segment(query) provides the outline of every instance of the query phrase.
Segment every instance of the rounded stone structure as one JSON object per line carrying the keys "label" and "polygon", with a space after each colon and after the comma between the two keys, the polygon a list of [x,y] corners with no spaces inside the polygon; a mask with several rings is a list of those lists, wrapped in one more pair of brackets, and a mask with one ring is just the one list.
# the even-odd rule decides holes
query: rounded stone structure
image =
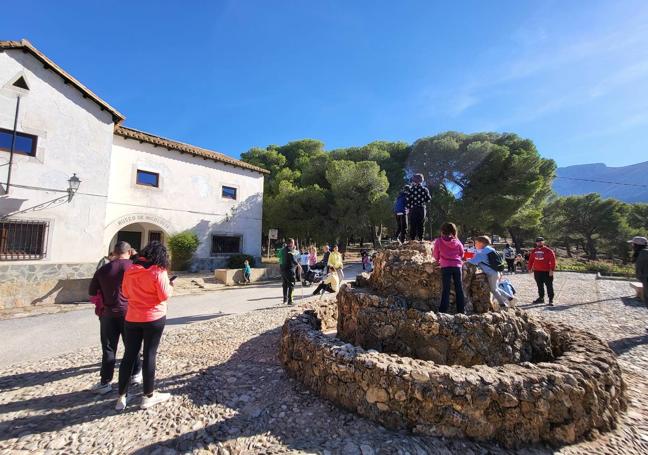
{"label": "rounded stone structure", "polygon": [[[399,296],[407,300],[409,306],[428,311],[437,311],[440,303],[441,293],[441,270],[432,253],[432,242],[411,241],[399,247],[389,248],[379,252],[374,262],[374,271],[368,276],[361,276],[359,281],[363,281],[377,294],[382,295]],[[474,265],[465,263],[462,269],[462,277],[467,313],[483,313],[496,310],[498,306],[491,301],[490,289],[485,275]],[[450,305],[449,309],[452,314],[456,311],[454,289],[452,289],[450,295]]]}
{"label": "rounded stone structure", "polygon": [[[288,373],[317,393],[340,406],[376,421],[391,429],[408,429],[420,434],[496,441],[509,448],[539,442],[557,445],[572,443],[596,430],[606,431],[615,427],[619,413],[625,410],[625,387],[615,355],[601,340],[586,332],[532,317],[521,311],[492,312],[469,315],[448,315],[414,309],[403,297],[343,286],[336,299],[315,303],[302,314],[289,318],[283,326],[280,348],[280,358]],[[337,327],[337,336],[323,332]]]}

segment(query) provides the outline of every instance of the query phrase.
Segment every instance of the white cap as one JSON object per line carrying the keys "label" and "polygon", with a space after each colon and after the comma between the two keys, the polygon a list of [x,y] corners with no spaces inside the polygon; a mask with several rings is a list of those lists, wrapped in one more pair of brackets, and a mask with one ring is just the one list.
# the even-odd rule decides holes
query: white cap
{"label": "white cap", "polygon": [[648,246],[648,240],[646,237],[636,236],[632,238],[634,239],[628,241],[628,243],[633,243],[631,244],[639,245]]}

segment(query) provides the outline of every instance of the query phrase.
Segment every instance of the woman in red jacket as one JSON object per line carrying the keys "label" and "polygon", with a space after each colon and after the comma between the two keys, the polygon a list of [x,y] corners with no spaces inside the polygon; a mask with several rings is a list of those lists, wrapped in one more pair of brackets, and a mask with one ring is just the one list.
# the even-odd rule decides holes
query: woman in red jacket
{"label": "woman in red jacket", "polygon": [[154,392],[155,367],[157,351],[165,325],[168,299],[172,294],[173,289],[167,273],[169,259],[166,247],[159,242],[152,242],[141,251],[140,257],[131,268],[124,273],[122,291],[128,302],[128,306],[124,326],[125,350],[119,373],[119,396],[115,408],[119,412],[125,408],[129,398],[127,394],[131,374],[143,342],[143,395],[142,408],[146,409],[158,403],[168,400],[171,394]]}

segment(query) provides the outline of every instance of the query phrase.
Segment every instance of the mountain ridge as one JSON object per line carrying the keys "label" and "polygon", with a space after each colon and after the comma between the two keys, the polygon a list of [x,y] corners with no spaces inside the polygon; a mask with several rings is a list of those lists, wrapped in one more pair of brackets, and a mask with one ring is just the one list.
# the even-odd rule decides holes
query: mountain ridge
{"label": "mountain ridge", "polygon": [[[614,198],[625,202],[634,203],[640,202],[648,203],[648,161],[625,166],[610,167],[603,163],[595,163],[575,165],[558,168],[553,188],[556,193],[561,196],[579,195],[591,193],[598,193],[604,198]],[[634,185],[647,185],[643,187]]]}

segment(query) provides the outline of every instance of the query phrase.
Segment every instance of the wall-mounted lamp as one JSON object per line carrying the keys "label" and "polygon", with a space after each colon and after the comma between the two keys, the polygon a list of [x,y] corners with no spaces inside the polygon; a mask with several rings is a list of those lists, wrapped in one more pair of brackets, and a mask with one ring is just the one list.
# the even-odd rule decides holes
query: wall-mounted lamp
{"label": "wall-mounted lamp", "polygon": [[76,173],[74,173],[72,177],[68,180],[68,202],[70,202],[77,191],[80,185],[81,181],[76,175]]}

